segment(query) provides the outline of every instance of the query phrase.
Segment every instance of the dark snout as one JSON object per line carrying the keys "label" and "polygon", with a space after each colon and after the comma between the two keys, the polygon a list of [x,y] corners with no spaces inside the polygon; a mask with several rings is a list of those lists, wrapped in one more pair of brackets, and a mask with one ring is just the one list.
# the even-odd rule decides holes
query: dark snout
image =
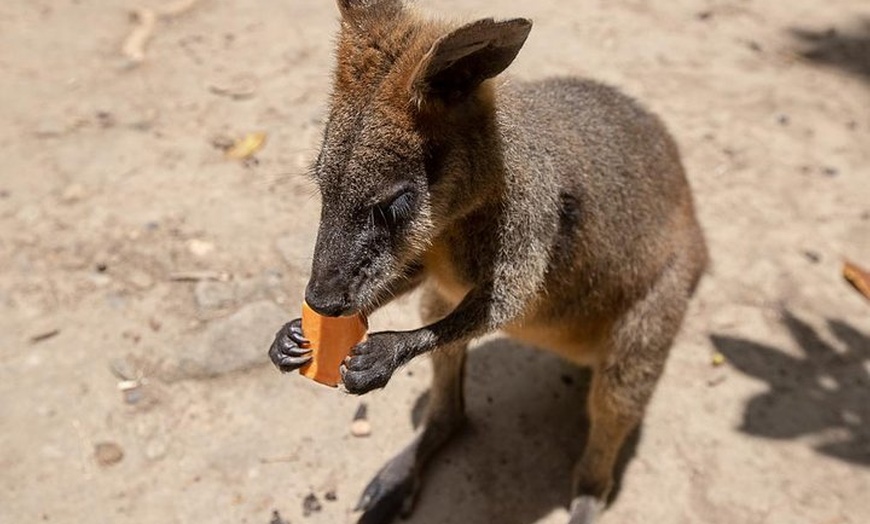
{"label": "dark snout", "polygon": [[371,233],[368,228],[369,222],[367,214],[354,213],[355,206],[350,205],[343,201],[336,203],[331,200],[337,198],[333,193],[324,197],[321,219],[312,260],[311,275],[305,293],[306,302],[317,313],[327,316],[346,316],[358,313],[361,306],[366,300],[362,294],[369,283],[371,259]]}
{"label": "dark snout", "polygon": [[352,314],[353,301],[351,296],[352,276],[355,272],[353,240],[347,233],[352,229],[322,218],[312,262],[311,275],[305,291],[305,300],[314,311],[325,316],[342,316]]}
{"label": "dark snout", "polygon": [[352,313],[347,281],[342,276],[339,270],[325,271],[318,271],[314,270],[305,291],[305,300],[312,309],[321,315],[333,317],[346,315]]}

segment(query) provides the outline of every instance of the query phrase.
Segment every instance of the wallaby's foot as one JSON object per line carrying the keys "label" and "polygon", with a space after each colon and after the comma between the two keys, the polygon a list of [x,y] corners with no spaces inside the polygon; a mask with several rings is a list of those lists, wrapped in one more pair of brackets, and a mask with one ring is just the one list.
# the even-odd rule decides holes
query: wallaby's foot
{"label": "wallaby's foot", "polygon": [[269,355],[272,361],[278,369],[285,373],[293,371],[308,363],[311,359],[311,349],[305,348],[309,341],[303,337],[301,326],[301,319],[295,319],[282,327],[278,332],[269,350]]}
{"label": "wallaby's foot", "polygon": [[400,360],[402,335],[391,332],[382,332],[370,335],[367,339],[354,347],[342,365],[340,370],[345,389],[352,394],[363,394],[373,390],[385,387],[392,375],[401,363]]}
{"label": "wallaby's foot", "polygon": [[439,412],[439,416],[446,416],[438,420],[431,420],[420,434],[402,451],[392,459],[378,472],[365,489],[355,509],[364,512],[357,524],[388,524],[398,517],[408,517],[414,509],[421,482],[423,469],[429,459],[453,437],[463,425],[464,417],[460,412]]}
{"label": "wallaby's foot", "polygon": [[354,511],[364,511],[357,524],[386,524],[391,522],[398,516],[407,517],[412,512],[419,486],[419,475],[416,463],[417,447],[418,440],[392,459],[377,473],[364,490]]}
{"label": "wallaby's foot", "polygon": [[577,497],[572,501],[570,509],[570,516],[568,524],[593,524],[596,520],[598,515],[604,507],[604,503],[600,500],[590,495],[582,495]]}

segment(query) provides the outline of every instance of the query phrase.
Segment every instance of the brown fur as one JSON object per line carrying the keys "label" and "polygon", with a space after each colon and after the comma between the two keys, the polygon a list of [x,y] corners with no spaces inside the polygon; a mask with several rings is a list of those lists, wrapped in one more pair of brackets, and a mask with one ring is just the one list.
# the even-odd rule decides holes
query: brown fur
{"label": "brown fur", "polygon": [[[354,394],[384,386],[395,369],[420,354],[432,352],[435,372],[428,420],[420,436],[377,475],[362,498],[363,522],[388,522],[398,511],[409,511],[423,465],[455,431],[463,417],[461,380],[468,341],[497,329],[594,370],[589,402],[591,428],[587,447],[577,467],[571,523],[591,523],[611,491],[614,461],[626,437],[639,423],[708,257],[676,145],[659,119],[614,89],[585,79],[554,79],[537,82],[501,84],[492,79],[514,59],[532,26],[527,20],[482,20],[459,27],[420,19],[395,0],[338,0],[342,16],[330,114],[320,155],[312,171],[323,195],[323,213],[306,300],[326,315],[369,312],[402,293],[425,283],[424,327],[412,331],[375,333],[353,350],[343,369],[345,387]],[[300,361],[299,351],[282,330],[272,350],[274,360],[285,372]]]}

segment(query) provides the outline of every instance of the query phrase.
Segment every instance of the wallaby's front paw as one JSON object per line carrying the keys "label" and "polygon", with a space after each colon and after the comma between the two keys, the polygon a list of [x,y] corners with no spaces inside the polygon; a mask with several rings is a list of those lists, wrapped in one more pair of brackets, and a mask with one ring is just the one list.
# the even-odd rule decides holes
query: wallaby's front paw
{"label": "wallaby's front paw", "polygon": [[295,319],[282,327],[278,332],[269,350],[269,355],[272,361],[278,369],[285,373],[296,370],[307,363],[311,360],[311,349],[305,348],[308,342],[303,336],[301,328],[301,319]]}
{"label": "wallaby's front paw", "polygon": [[385,387],[398,365],[399,336],[395,333],[383,332],[370,335],[368,339],[354,347],[342,365],[340,370],[345,389],[352,394],[363,394],[373,390]]}

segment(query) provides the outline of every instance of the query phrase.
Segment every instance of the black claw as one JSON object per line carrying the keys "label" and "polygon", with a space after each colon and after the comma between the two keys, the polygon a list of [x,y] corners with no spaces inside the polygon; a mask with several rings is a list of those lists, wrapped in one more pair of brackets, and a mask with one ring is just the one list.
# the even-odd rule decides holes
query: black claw
{"label": "black claw", "polygon": [[306,346],[310,345],[310,341],[302,336],[301,334],[296,332],[290,331],[287,336],[292,341],[299,346]]}
{"label": "black claw", "polygon": [[285,347],[281,349],[281,354],[285,356],[302,357],[310,354],[313,351],[309,348],[289,347]]}
{"label": "black claw", "polygon": [[281,371],[286,373],[294,370],[308,363],[311,359],[311,350],[308,346],[308,342],[301,333],[301,319],[296,319],[284,325],[279,331],[269,351],[269,355],[272,361]]}
{"label": "black claw", "polygon": [[295,343],[300,346],[308,346],[310,342],[303,334],[301,328],[301,323],[297,322],[291,322],[286,334],[289,339]]}
{"label": "black claw", "polygon": [[279,359],[279,365],[283,367],[291,368],[295,369],[309,362],[313,358],[309,356],[305,357],[293,357],[287,356]]}

